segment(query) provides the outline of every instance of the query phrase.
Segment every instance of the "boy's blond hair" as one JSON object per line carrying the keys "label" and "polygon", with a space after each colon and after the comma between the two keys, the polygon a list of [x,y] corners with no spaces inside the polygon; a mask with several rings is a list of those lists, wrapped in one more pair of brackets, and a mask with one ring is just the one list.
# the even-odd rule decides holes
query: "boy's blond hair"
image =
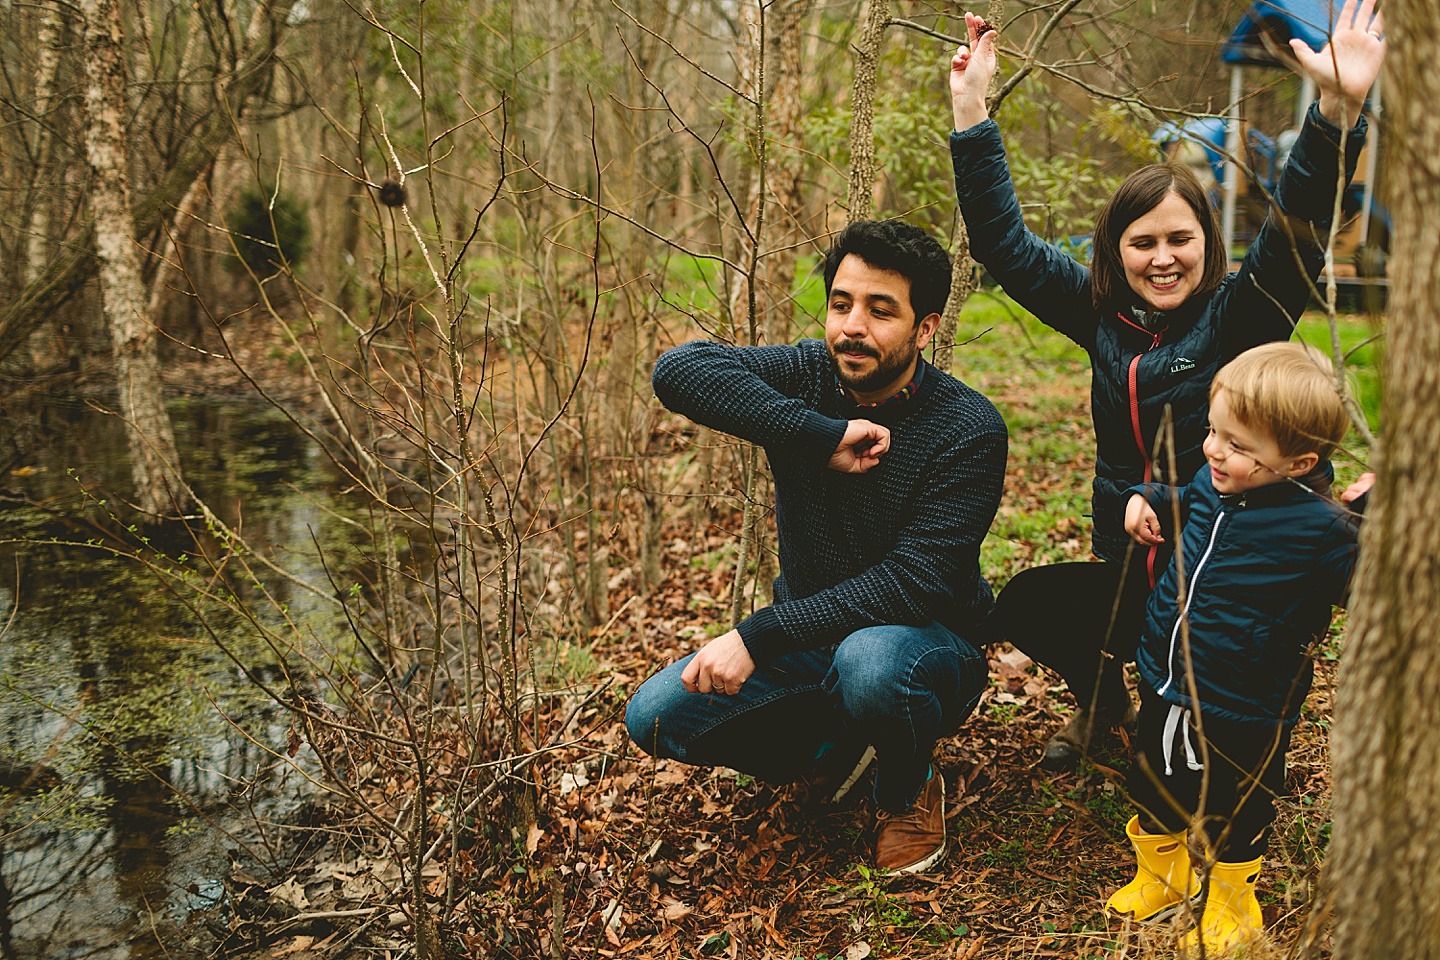
{"label": "boy's blond hair", "polygon": [[1245,351],[1218,372],[1209,390],[1212,403],[1217,391],[1225,391],[1230,412],[1247,428],[1268,432],[1275,440],[1282,456],[1293,457],[1312,452],[1327,460],[1347,435],[1350,423],[1335,383],[1332,362],[1319,350],[1298,342],[1272,342]]}

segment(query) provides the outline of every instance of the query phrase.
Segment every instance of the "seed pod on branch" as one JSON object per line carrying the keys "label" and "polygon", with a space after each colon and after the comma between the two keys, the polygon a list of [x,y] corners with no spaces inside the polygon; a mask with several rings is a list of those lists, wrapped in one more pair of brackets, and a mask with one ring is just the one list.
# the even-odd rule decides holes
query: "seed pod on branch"
{"label": "seed pod on branch", "polygon": [[384,180],[379,188],[378,197],[383,205],[390,207],[399,207],[404,205],[407,199],[405,187],[400,183],[392,179]]}

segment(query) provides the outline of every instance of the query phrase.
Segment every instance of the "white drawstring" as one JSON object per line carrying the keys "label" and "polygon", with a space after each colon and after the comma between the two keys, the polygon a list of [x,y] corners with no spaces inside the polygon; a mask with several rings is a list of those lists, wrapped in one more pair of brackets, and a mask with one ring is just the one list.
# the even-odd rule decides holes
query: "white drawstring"
{"label": "white drawstring", "polygon": [[[1181,725],[1185,711],[1180,705],[1172,704],[1164,723],[1162,751],[1166,776],[1173,776],[1172,762],[1174,737],[1177,727]],[[1193,771],[1203,770],[1203,765],[1198,759],[1190,737],[1189,724],[1183,724],[1183,740],[1187,767]]]}

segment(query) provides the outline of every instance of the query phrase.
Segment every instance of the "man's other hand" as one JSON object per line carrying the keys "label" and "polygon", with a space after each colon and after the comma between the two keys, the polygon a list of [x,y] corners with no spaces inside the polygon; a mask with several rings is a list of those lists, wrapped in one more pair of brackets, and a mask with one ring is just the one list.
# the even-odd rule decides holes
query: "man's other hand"
{"label": "man's other hand", "polygon": [[716,693],[730,695],[737,694],[744,683],[755,670],[755,665],[738,631],[733,629],[711,641],[697,653],[682,673],[682,684],[687,691],[693,693]]}
{"label": "man's other hand", "polygon": [[890,444],[890,431],[885,427],[866,420],[851,420],[839,445],[827,464],[831,469],[846,473],[863,473],[878,465],[883,454],[888,451]]}

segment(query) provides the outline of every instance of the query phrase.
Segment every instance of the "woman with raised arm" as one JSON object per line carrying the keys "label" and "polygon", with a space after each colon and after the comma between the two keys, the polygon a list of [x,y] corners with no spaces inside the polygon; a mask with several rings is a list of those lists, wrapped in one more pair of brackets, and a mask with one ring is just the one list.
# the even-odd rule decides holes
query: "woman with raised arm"
{"label": "woman with raised arm", "polygon": [[1202,464],[1210,382],[1219,368],[1251,346],[1289,338],[1309,298],[1309,279],[1319,276],[1337,189],[1352,176],[1368,128],[1361,109],[1382,64],[1385,46],[1373,0],[1346,0],[1326,47],[1317,53],[1298,39],[1291,42],[1293,53],[1319,90],[1275,190],[1271,211],[1237,272],[1228,274],[1218,218],[1196,177],[1179,164],[1151,164],[1129,175],[1104,206],[1095,224],[1092,264],[1082,265],[1026,229],[1012,184],[999,128],[988,116],[986,95],[997,66],[995,34],[979,16],[965,14],[970,45],[960,47],[949,70],[955,129],[950,136],[958,202],[969,234],[971,252],[1016,302],[1084,348],[1092,361],[1091,405],[1096,434],[1092,551],[1100,562],[1063,563],[1023,570],[1003,589],[981,639],[1008,641],[1064,678],[1081,709],[1046,745],[1044,763],[1053,768],[1071,767],[1088,746],[1092,730],[1114,728],[1134,716],[1119,666],[1133,657],[1147,596],[1168,559],[1162,544],[1131,556],[1123,525],[1124,489],[1154,479],[1169,482],[1169,450],[1155,456],[1166,416],[1173,425],[1174,478],[1190,478]]}

